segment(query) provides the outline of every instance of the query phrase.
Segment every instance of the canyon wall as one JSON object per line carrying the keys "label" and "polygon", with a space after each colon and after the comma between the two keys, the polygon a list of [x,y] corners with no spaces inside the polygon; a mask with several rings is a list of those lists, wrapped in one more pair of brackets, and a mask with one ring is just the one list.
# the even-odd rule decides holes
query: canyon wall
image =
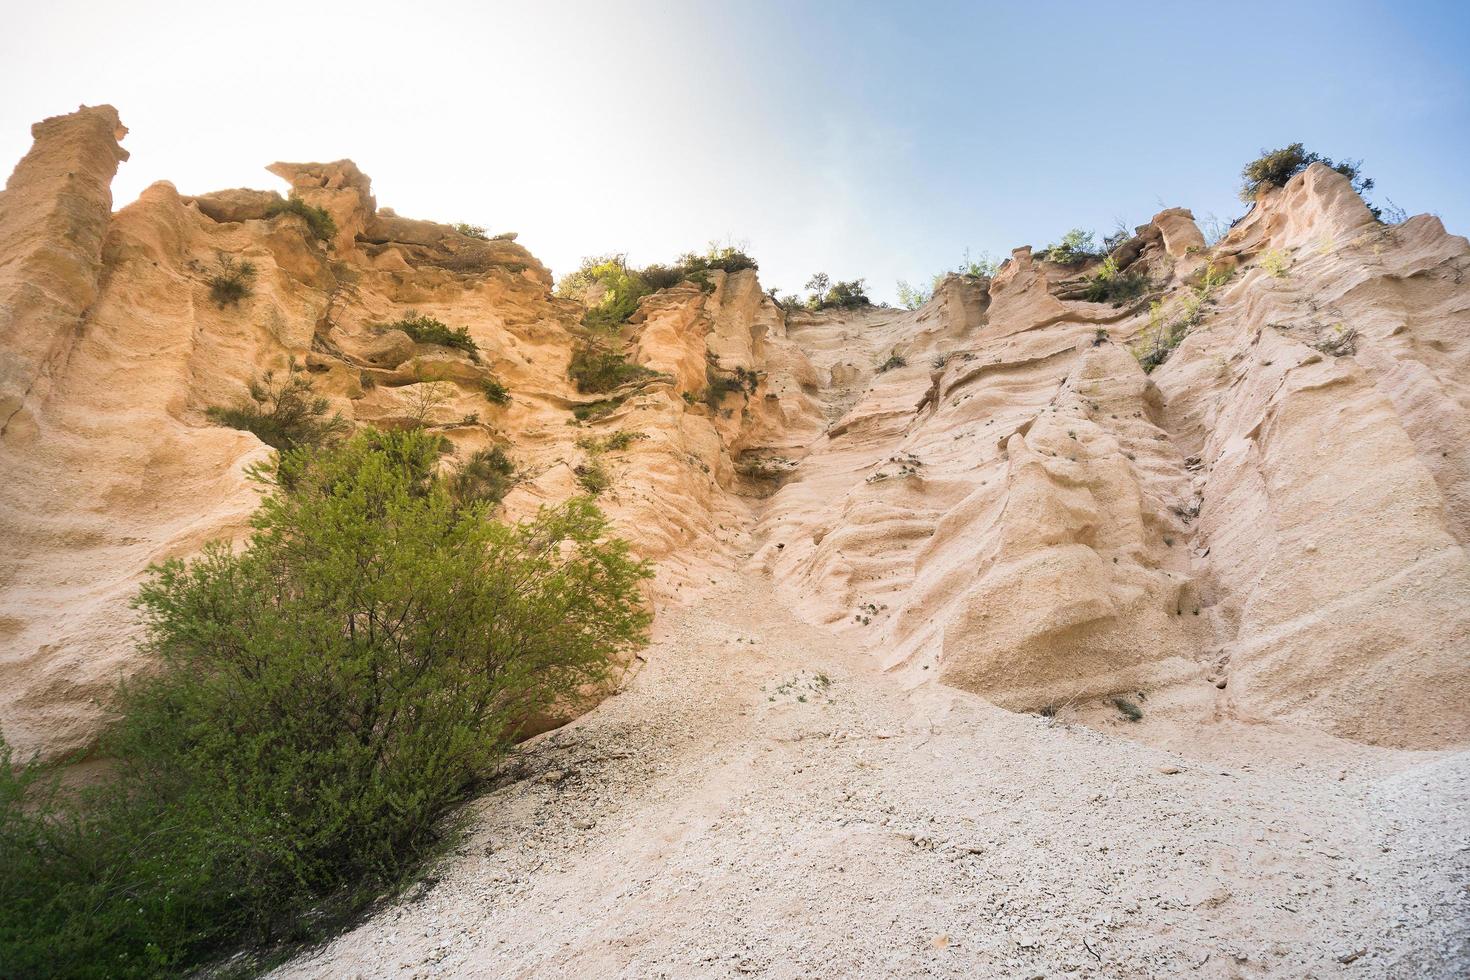
{"label": "canyon wall", "polygon": [[[787,602],[809,622],[862,635],[882,667],[1027,711],[1139,693],[1182,710],[1302,726],[1359,741],[1427,749],[1470,742],[1470,572],[1463,543],[1470,523],[1470,246],[1427,215],[1389,226],[1375,220],[1344,178],[1319,164],[1263,197],[1224,240],[1209,248],[1186,210],[1164,210],[1111,255],[1120,273],[1147,276],[1145,294],[1113,304],[1082,299],[1098,263],[1059,267],[1019,248],[993,278],[949,276],[922,310],[783,311],[747,269],[649,295],[612,343],[653,373],[608,395],[580,395],[566,375],[574,347],[588,335],[581,304],[553,295],[551,273],[514,240],[486,240],[378,207],[369,178],[350,161],[271,165],[296,197],[331,214],[336,233],[323,242],[270,191],[234,190],[188,198],[162,182],[116,213],[108,189],[125,131],[109,106],[38,123],[35,144],[0,196],[0,541],[0,728],[22,751],[82,749],[98,730],[112,685],[144,665],[129,600],[150,561],[193,553],[211,537],[242,538],[257,497],[244,469],[270,452],[254,435],[210,424],[205,409],[242,402],[251,379],[296,360],[347,420],[386,428],[428,423],[464,454],[502,445],[522,476],[502,508],[513,519],[577,493],[588,440],[627,430],[645,436],[601,457],[614,479],[599,501],[639,553],[658,561],[654,603],[681,602],[713,564],[740,564],[776,580]],[[468,330],[479,354],[414,341],[387,325],[413,311]],[[226,260],[255,266],[254,292],[236,305],[214,302],[208,282]],[[1184,320],[1188,332],[1149,374],[1135,353]],[[495,377],[510,390],[505,406],[486,400],[481,383]]]}

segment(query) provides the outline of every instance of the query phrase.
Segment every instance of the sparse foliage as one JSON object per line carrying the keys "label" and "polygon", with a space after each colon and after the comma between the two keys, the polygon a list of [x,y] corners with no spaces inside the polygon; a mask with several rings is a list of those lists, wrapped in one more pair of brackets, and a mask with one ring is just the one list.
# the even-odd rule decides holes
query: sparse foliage
{"label": "sparse foliage", "polygon": [[303,219],[313,237],[319,241],[328,242],[338,233],[335,221],[329,213],[322,208],[311,206],[299,197],[293,196],[287,199],[279,199],[268,206],[266,213],[271,218],[285,214],[295,215]]}
{"label": "sparse foliage", "polygon": [[293,358],[289,360],[284,375],[270,369],[251,382],[248,391],[249,401],[232,408],[212,406],[206,409],[206,416],[215,424],[251,432],[268,445],[279,450],[319,446],[347,431],[351,425],[338,414],[328,415],[330,404],[327,398],[315,395],[313,382]]}
{"label": "sparse foliage", "polygon": [[1240,192],[1241,200],[1249,204],[1254,202],[1261,191],[1284,186],[1292,177],[1319,162],[1349,178],[1355,191],[1361,195],[1374,188],[1374,181],[1360,173],[1361,161],[1346,160],[1336,163],[1330,158],[1305,150],[1303,144],[1298,142],[1277,150],[1262,150],[1262,155],[1247,165],[1242,172],[1243,183]]}
{"label": "sparse foliage", "polygon": [[238,305],[240,301],[252,295],[256,271],[254,264],[246,260],[239,260],[222,252],[217,254],[217,270],[208,280],[211,299],[221,308],[227,305]]}
{"label": "sparse foliage", "polygon": [[569,376],[575,383],[580,393],[602,393],[609,392],[625,384],[650,376],[656,373],[639,365],[630,363],[622,353],[594,340],[588,340],[577,345],[573,352],[568,371]]}
{"label": "sparse foliage", "polygon": [[408,315],[401,319],[381,326],[382,330],[400,330],[406,334],[416,343],[431,344],[461,350],[469,354],[472,360],[478,360],[478,346],[465,327],[451,328],[441,321],[429,316],[410,311]]}
{"label": "sparse foliage", "polygon": [[506,405],[511,401],[509,390],[496,376],[490,375],[481,380],[481,389],[487,401],[497,405]]}
{"label": "sparse foliage", "polygon": [[1096,244],[1094,232],[1074,227],[1064,235],[1060,242],[1050,245],[1036,254],[1038,259],[1061,265],[1075,265],[1100,256],[1102,252]]}

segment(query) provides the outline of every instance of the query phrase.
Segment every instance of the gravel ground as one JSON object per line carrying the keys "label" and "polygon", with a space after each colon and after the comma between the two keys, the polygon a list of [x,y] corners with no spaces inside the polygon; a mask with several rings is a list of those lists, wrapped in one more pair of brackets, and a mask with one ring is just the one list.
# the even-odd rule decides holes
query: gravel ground
{"label": "gravel ground", "polygon": [[973,697],[932,684],[907,691],[839,638],[794,620],[757,574],[730,573],[701,599],[661,612],[646,666],[627,689],[576,723],[526,744],[502,787],[474,802],[468,837],[407,899],[276,972],[281,977],[597,976],[1454,977],[1470,975],[1470,753],[1389,752],[1232,722],[1180,725],[1163,718],[1132,725],[1097,713],[1071,721],[1010,714]]}

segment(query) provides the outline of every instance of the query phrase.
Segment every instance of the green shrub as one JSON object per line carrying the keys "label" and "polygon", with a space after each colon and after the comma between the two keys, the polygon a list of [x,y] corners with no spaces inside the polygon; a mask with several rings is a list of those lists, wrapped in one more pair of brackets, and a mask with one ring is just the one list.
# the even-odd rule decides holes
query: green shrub
{"label": "green shrub", "polygon": [[625,384],[650,376],[655,373],[644,367],[630,363],[622,353],[598,342],[588,340],[575,346],[567,372],[580,393],[603,393],[611,391]]}
{"label": "green shrub", "polygon": [[591,292],[600,288],[603,296],[584,313],[583,324],[595,329],[615,330],[636,311],[639,300],[652,291],[639,274],[628,266],[624,255],[615,254],[606,256],[586,258],[579,269],[563,277],[557,284],[557,295],[582,300]]}
{"label": "green shrub", "polygon": [[612,485],[612,477],[601,460],[594,457],[586,462],[577,466],[574,471],[576,477],[580,485],[590,494],[595,496],[600,494]]}
{"label": "green shrub", "polygon": [[101,746],[115,764],[110,783],[63,797],[34,765],[12,774],[9,752],[0,753],[0,950],[8,976],[176,976],[237,947],[316,938],[398,882],[441,844],[445,814],[485,776],[532,715],[606,675],[610,658],[645,642],[648,619],[637,584],[651,573],[619,541],[606,539],[607,523],[589,501],[579,498],[513,527],[486,520],[481,506],[458,507],[434,472],[438,440],[423,433],[364,433],[317,456],[300,451],[283,454],[274,472],[256,471],[268,489],[243,552],[216,542],[195,560],[157,566],[137,597],[157,670],[124,687],[116,705],[122,715]]}
{"label": "green shrub", "polygon": [[1132,352],[1147,374],[1166,361],[1193,328],[1203,320],[1205,303],[1217,288],[1229,279],[1231,273],[1218,270],[1212,265],[1207,267],[1200,285],[1186,292],[1180,300],[1181,315],[1166,322],[1161,301],[1150,305],[1150,323],[1140,338],[1132,347]]}
{"label": "green shrub", "polygon": [[448,480],[448,489],[455,502],[462,507],[482,503],[492,506],[499,504],[517,481],[515,464],[500,446],[482,450],[473,453],[451,471]]}
{"label": "green shrub", "polygon": [[324,209],[309,205],[300,198],[293,196],[288,199],[279,199],[269,205],[266,212],[268,218],[272,218],[284,214],[296,215],[304,220],[312,236],[320,241],[326,242],[335,237],[337,230],[334,219]]}
{"label": "green shrub", "polygon": [[624,395],[589,403],[573,406],[572,413],[577,422],[598,420],[610,414],[623,404],[626,399]]}
{"label": "green shrub", "polygon": [[806,304],[809,309],[818,310],[833,308],[853,308],[873,305],[865,292],[865,279],[831,282],[825,274],[818,273],[809,280],[807,288],[811,289],[812,293]]}
{"label": "green shrub", "polygon": [[932,298],[933,290],[947,273],[940,273],[936,278],[934,286],[928,289],[912,286],[904,280],[897,281],[897,293],[900,304],[908,310],[918,310]]}
{"label": "green shrub", "polygon": [[1067,232],[1060,241],[1041,250],[1036,256],[1040,260],[1062,265],[1075,265],[1100,256],[1102,252],[1095,242],[1095,232],[1074,228]]}
{"label": "green shrub", "polygon": [[313,395],[313,383],[292,358],[283,377],[269,369],[260,378],[252,380],[248,390],[250,401],[236,408],[208,407],[205,415],[216,424],[251,432],[268,445],[279,450],[318,446],[349,430],[350,424],[338,414],[327,415],[330,404],[327,398]]}
{"label": "green shrub", "polygon": [[630,447],[633,442],[648,439],[647,434],[641,431],[621,429],[603,438],[588,437],[578,440],[577,446],[587,452],[597,454],[612,451],[623,451]]}
{"label": "green shrub", "polygon": [[452,226],[457,233],[467,237],[482,240],[490,240],[486,227],[467,223],[456,223]]}
{"label": "green shrub", "polygon": [[877,373],[883,373],[897,368],[901,368],[907,366],[907,360],[898,354],[892,354],[888,359],[878,366]]}
{"label": "green shrub", "polygon": [[[1262,150],[1262,155],[1242,169],[1243,182],[1240,191],[1240,199],[1248,204],[1253,203],[1262,190],[1283,187],[1292,177],[1308,168],[1311,164],[1319,162],[1349,178],[1355,191],[1361,195],[1372,189],[1375,181],[1360,174],[1361,161],[1344,161],[1337,163],[1314,152],[1306,151],[1302,143],[1294,143],[1284,148],[1273,150]],[[1380,212],[1370,206],[1377,218]]]}
{"label": "green shrub", "polygon": [[1083,293],[1083,298],[1088,301],[1097,302],[1119,302],[1138,297],[1147,289],[1148,281],[1147,276],[1135,271],[1121,272],[1114,258],[1107,257],[1097,272],[1088,277]]}
{"label": "green shrub", "polygon": [[1289,259],[1285,253],[1277,249],[1266,249],[1260,255],[1260,267],[1274,278],[1286,278],[1289,273]]}
{"label": "green shrub", "polygon": [[442,322],[426,315],[420,315],[411,311],[407,316],[397,321],[383,325],[382,330],[400,330],[405,333],[416,343],[430,344],[462,350],[469,354],[473,360],[478,360],[478,346],[469,334],[467,328],[463,327],[452,329]]}
{"label": "green shrub", "polygon": [[492,375],[481,380],[481,388],[485,398],[490,402],[497,405],[507,405],[510,401],[509,389],[496,377]]}
{"label": "green shrub", "polygon": [[1136,722],[1142,719],[1143,715],[1142,711],[1135,702],[1127,698],[1121,697],[1115,697],[1110,700],[1112,704],[1127,721]]}
{"label": "green shrub", "polygon": [[220,252],[217,256],[217,271],[210,277],[209,281],[211,299],[222,309],[225,305],[238,305],[240,301],[253,294],[253,284],[257,270],[252,262],[237,259]]}

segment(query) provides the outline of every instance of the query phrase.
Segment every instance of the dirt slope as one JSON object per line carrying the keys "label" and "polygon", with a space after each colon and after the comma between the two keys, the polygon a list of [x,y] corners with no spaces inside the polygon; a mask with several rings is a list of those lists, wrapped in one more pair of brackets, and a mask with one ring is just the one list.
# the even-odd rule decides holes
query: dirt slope
{"label": "dirt slope", "polygon": [[1052,722],[995,708],[975,696],[932,684],[908,691],[850,640],[795,620],[759,572],[728,575],[693,602],[664,611],[647,666],[628,689],[573,724],[526,747],[502,786],[476,802],[465,842],[419,892],[275,974],[282,977],[1097,976],[1453,977],[1470,964],[1465,829],[1470,813],[1470,754],[1375,749],[1227,720],[1185,730],[1166,720],[1066,715]]}

